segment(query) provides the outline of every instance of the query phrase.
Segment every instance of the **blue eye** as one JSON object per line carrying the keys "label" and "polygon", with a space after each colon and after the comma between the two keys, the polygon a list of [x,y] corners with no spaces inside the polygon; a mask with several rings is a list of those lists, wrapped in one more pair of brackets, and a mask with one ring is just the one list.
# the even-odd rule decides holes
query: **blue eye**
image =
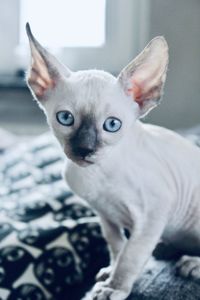
{"label": "blue eye", "polygon": [[103,125],[103,129],[106,131],[110,132],[114,132],[118,131],[121,127],[122,123],[118,118],[112,117],[110,117],[106,119]]}
{"label": "blue eye", "polygon": [[74,118],[72,114],[68,111],[61,111],[56,113],[56,118],[59,123],[64,126],[70,126],[74,124]]}

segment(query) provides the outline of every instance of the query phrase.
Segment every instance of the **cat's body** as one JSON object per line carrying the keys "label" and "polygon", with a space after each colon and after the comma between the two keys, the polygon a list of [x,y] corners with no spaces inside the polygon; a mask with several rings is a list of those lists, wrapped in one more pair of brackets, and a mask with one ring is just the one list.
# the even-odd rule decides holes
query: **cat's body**
{"label": "cat's body", "polygon": [[[137,219],[146,219],[151,207],[155,210],[155,203],[151,203],[151,196],[155,197],[158,203],[156,214],[166,214],[166,225],[161,238],[172,244],[177,248],[191,252],[200,254],[200,233],[199,235],[200,221],[200,182],[199,178],[200,166],[200,152],[198,148],[177,134],[157,126],[142,123],[138,121],[138,123],[115,149],[105,157],[97,164],[93,165],[88,168],[81,168],[69,160],[65,169],[65,177],[68,183],[74,192],[87,201],[99,215],[111,221],[117,226],[121,228],[125,228],[132,232],[137,224]],[[198,231],[196,237],[199,243],[199,247],[194,247],[188,239],[192,231],[194,234],[194,225]],[[180,151],[176,152],[179,147]],[[167,205],[169,208],[167,212]]]}
{"label": "cat's body", "polygon": [[[111,267],[101,271],[99,277],[102,281],[96,283],[91,293],[90,300],[123,300],[130,294],[133,284],[143,270],[144,265],[151,255],[160,238],[172,243],[176,247],[192,255],[200,255],[200,153],[199,149],[178,135],[166,129],[141,123],[138,119],[146,114],[158,104],[165,80],[168,63],[168,47],[164,37],[154,38],[143,51],[128,66],[123,69],[117,78],[106,72],[95,70],[72,72],[61,64],[37,42],[27,25],[27,33],[29,37],[32,57],[32,63],[27,76],[27,82],[33,95],[46,114],[48,123],[66,155],[70,160],[65,171],[65,177],[74,192],[86,200],[100,216],[103,233],[109,244],[111,256]],[[177,264],[178,271],[184,276],[200,279],[200,257],[183,256]],[[124,228],[128,229],[130,237],[126,239],[124,233]]]}

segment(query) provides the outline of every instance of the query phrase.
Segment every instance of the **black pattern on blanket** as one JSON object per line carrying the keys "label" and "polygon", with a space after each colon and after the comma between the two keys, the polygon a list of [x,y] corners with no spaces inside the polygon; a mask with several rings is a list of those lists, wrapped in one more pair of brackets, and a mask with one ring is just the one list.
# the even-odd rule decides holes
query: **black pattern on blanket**
{"label": "black pattern on blanket", "polygon": [[98,221],[91,209],[82,201],[73,195],[62,179],[61,174],[63,162],[61,152],[54,140],[47,134],[38,138],[34,142],[24,143],[12,148],[0,157],[0,300],[18,300],[71,299],[80,299],[83,292],[92,281],[98,269],[108,263],[108,255],[106,245],[102,237]]}
{"label": "black pattern on blanket", "polygon": [[[34,141],[13,147],[0,156],[0,300],[43,300],[48,299],[57,300],[61,299],[72,300],[77,300],[81,299],[85,290],[90,287],[93,282],[96,272],[103,266],[108,265],[108,253],[106,244],[101,234],[98,219],[82,200],[74,196],[62,179],[61,174],[63,159],[60,149],[49,134],[45,134]],[[151,260],[142,277],[134,287],[134,292],[130,299],[160,299],[200,299],[200,287],[195,283],[187,283],[179,278],[175,278],[173,266],[164,262],[155,262]],[[196,136],[190,135],[191,140],[198,144],[200,139]],[[195,296],[191,297],[195,289]]]}

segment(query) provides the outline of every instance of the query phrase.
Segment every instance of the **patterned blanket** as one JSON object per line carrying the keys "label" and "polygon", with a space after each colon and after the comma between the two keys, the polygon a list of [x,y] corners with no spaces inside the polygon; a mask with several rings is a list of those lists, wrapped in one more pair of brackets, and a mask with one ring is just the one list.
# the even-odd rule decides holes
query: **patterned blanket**
{"label": "patterned blanket", "polygon": [[[108,255],[107,246],[102,236],[97,217],[84,201],[73,195],[60,175],[63,163],[63,159],[60,149],[50,134],[45,134],[32,141],[24,142],[8,148],[0,157],[0,300],[64,300],[80,300],[93,283],[95,275],[100,268],[108,264]],[[152,258],[147,265],[142,276],[135,286],[130,299],[134,300],[177,299],[200,299],[200,284],[176,277],[172,261],[168,262],[162,260],[156,261]],[[199,136],[190,133],[188,137],[195,143],[199,144]],[[162,251],[157,250],[158,257]]]}

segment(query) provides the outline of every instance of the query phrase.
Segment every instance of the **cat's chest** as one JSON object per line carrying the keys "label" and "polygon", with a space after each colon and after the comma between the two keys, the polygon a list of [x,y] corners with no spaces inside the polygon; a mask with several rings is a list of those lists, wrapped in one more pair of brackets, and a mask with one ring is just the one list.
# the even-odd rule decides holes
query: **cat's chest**
{"label": "cat's chest", "polygon": [[73,164],[69,164],[71,165],[68,165],[65,171],[65,178],[71,189],[78,195],[86,200],[90,203],[95,201],[96,199],[105,198],[108,193],[108,191],[112,190],[114,183],[112,178],[108,178],[104,172],[98,168],[82,168],[78,167]]}
{"label": "cat's chest", "polygon": [[130,210],[129,210],[128,206],[134,204],[130,200],[134,198],[134,187],[126,180],[126,176],[121,176],[121,174],[116,171],[111,173],[107,171],[96,168],[92,169],[81,169],[77,167],[72,165],[66,169],[66,179],[69,185],[74,192],[82,198],[86,200],[99,214],[109,219],[113,219],[113,223],[116,221],[121,223],[125,227],[129,227],[130,222],[129,217]]}

